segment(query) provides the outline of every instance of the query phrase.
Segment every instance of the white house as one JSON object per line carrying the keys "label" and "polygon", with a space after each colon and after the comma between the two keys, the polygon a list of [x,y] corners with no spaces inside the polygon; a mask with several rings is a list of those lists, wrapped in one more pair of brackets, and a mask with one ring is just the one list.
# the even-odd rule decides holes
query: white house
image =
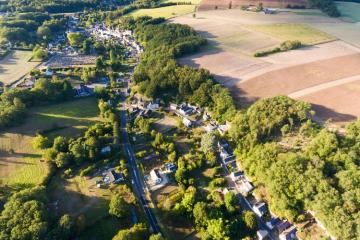
{"label": "white house", "polygon": [[189,119],[185,117],[184,117],[182,121],[185,126],[187,127],[191,127],[192,125],[192,121]]}
{"label": "white house", "polygon": [[206,121],[210,119],[210,115],[205,111],[202,117],[203,121]]}
{"label": "white house", "polygon": [[265,214],[267,213],[267,208],[265,203],[261,202],[256,204],[253,207],[253,209],[256,215],[259,215],[257,216],[261,217]]}
{"label": "white house", "polygon": [[160,104],[151,102],[147,105],[147,109],[150,110],[155,110],[159,109],[159,105]]}
{"label": "white house", "polygon": [[235,171],[237,172],[232,172],[230,176],[233,181],[237,181],[238,180],[243,176],[244,176],[243,172],[241,171]]}
{"label": "white house", "polygon": [[178,104],[171,103],[170,106],[170,110],[175,111],[176,111],[178,106],[176,105]]}
{"label": "white house", "polygon": [[263,229],[257,231],[257,236],[259,240],[263,240],[267,238],[269,235],[268,231],[266,230],[261,230]]}
{"label": "white house", "polygon": [[204,128],[204,130],[208,133],[212,132],[213,131],[217,128],[217,125],[213,123],[211,123],[207,124]]}
{"label": "white house", "polygon": [[240,183],[240,191],[245,194],[246,193],[247,193],[251,192],[254,188],[250,182],[245,179],[242,179]]}
{"label": "white house", "polygon": [[151,180],[156,184],[160,184],[162,181],[161,175],[160,174],[160,170],[155,168],[156,169],[151,170],[150,173]]}

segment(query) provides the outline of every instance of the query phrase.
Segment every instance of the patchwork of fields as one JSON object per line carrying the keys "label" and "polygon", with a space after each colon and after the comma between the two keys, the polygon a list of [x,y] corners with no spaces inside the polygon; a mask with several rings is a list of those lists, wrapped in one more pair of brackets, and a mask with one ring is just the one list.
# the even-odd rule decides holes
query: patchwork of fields
{"label": "patchwork of fields", "polygon": [[[214,74],[217,81],[229,88],[238,101],[239,105],[247,105],[258,99],[282,94],[305,100],[313,103],[317,112],[316,117],[320,120],[325,120],[330,117],[336,122],[341,124],[360,115],[355,105],[349,102],[345,108],[341,103],[351,100],[345,92],[349,91],[349,97],[354,92],[341,85],[347,83],[347,78],[356,78],[360,73],[360,29],[359,25],[328,17],[315,10],[297,10],[293,12],[282,12],[272,15],[266,15],[234,9],[229,10],[199,11],[196,18],[185,16],[174,18],[173,22],[188,24],[196,29],[201,35],[209,40],[209,44],[202,52],[180,59],[180,63],[208,69]],[[261,58],[254,58],[253,54],[258,51],[275,47],[285,40],[299,40],[307,46],[300,49],[276,54]],[[327,91],[341,99],[335,103],[330,94],[327,98],[316,97]],[[334,81],[338,81],[336,86],[325,85]],[[333,93],[339,91],[338,95]]]}

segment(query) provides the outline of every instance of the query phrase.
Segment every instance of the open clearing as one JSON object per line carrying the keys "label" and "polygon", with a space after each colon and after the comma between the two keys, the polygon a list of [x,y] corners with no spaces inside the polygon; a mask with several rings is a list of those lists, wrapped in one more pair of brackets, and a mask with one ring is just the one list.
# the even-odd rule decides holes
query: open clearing
{"label": "open clearing", "polygon": [[99,120],[97,116],[98,112],[96,99],[92,98],[86,98],[67,102],[59,104],[45,106],[31,109],[25,123],[19,126],[8,129],[2,132],[0,136],[0,178],[1,184],[7,184],[14,188],[19,187],[19,188],[31,186],[41,183],[43,179],[48,173],[48,166],[45,162],[41,161],[41,152],[37,151],[32,148],[32,141],[37,132],[45,131],[50,138],[60,135],[67,136],[74,136],[79,134],[85,130],[87,126],[94,123]]}
{"label": "open clearing", "polygon": [[[218,82],[229,88],[238,101],[239,105],[246,105],[260,98],[269,97],[277,95],[291,95],[310,88],[310,91],[318,85],[325,84],[342,79],[360,75],[360,25],[325,16],[317,10],[297,10],[267,15],[233,9],[227,10],[199,11],[196,18],[189,16],[183,16],[172,19],[173,22],[187,24],[193,27],[204,37],[208,39],[209,45],[200,52],[180,59],[180,63],[196,67],[206,68],[213,74]],[[276,46],[284,40],[298,40],[310,45],[300,49],[271,55],[260,58],[252,57],[253,53],[259,50]],[[318,110],[317,117],[322,120],[329,116]],[[352,116],[358,116],[355,108]],[[321,103],[326,107],[326,101]],[[326,88],[331,88],[331,84]]]}
{"label": "open clearing", "polygon": [[18,50],[14,51],[11,51],[4,59],[0,61],[0,81],[7,85],[13,83],[13,82],[18,80],[29,72],[38,65],[39,65],[39,62],[37,62],[29,61],[32,55],[32,51],[23,51]]}
{"label": "open clearing", "polygon": [[360,22],[360,3],[348,2],[336,2],[336,4],[338,8],[341,13],[341,18],[347,21],[354,22]]}

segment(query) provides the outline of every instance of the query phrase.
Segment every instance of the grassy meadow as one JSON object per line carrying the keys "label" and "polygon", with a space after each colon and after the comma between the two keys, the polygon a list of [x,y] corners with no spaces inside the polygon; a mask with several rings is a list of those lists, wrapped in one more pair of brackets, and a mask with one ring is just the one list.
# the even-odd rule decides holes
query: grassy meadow
{"label": "grassy meadow", "polygon": [[133,12],[130,15],[136,18],[142,16],[150,16],[154,18],[163,17],[167,19],[182,15],[188,14],[194,12],[195,10],[195,6],[193,5],[173,5],[175,6],[170,6],[158,8],[146,9],[140,9]]}
{"label": "grassy meadow", "polygon": [[251,29],[265,34],[273,37],[282,41],[291,40],[298,40],[305,44],[310,45],[322,43],[330,41],[335,40],[335,38],[328,34],[304,24],[294,23],[277,23],[275,24],[271,24],[255,25],[247,26]]}
{"label": "grassy meadow", "polygon": [[98,111],[96,98],[86,98],[63,103],[38,107],[31,109],[24,123],[19,126],[8,129],[2,132],[0,136],[0,185],[7,185],[12,188],[19,188],[28,187],[40,184],[49,171],[49,167],[46,162],[41,160],[41,151],[33,149],[32,142],[37,132],[43,132],[51,139],[59,135],[71,137],[79,135],[90,125],[98,121]]}
{"label": "grassy meadow", "polygon": [[[197,6],[200,4],[201,0],[191,0],[189,1],[185,1],[191,3],[191,5],[176,5],[157,8],[147,9],[140,9],[133,12],[130,15],[136,18],[136,17],[145,16],[150,16],[154,18],[161,17],[165,17],[163,18],[168,19],[179,16],[184,15],[195,12]],[[174,0],[165,0],[164,3],[169,3],[178,2],[180,1]]]}

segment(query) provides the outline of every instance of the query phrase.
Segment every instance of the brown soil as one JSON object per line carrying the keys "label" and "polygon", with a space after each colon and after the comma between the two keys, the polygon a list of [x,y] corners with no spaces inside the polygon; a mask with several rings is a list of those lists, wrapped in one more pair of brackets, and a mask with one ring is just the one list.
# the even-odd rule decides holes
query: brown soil
{"label": "brown soil", "polygon": [[232,92],[237,98],[246,103],[250,103],[260,98],[276,96],[277,95],[285,95],[323,83],[360,74],[360,54],[354,54],[345,56],[303,64],[269,72],[248,80],[242,83],[241,82],[237,84],[237,89],[234,88]]}
{"label": "brown soil", "polygon": [[312,103],[313,107],[316,112],[316,117],[324,121],[330,118],[332,119],[334,123],[340,124],[354,120],[358,117],[360,117],[360,77],[358,81],[331,88],[326,89],[306,96],[300,99]]}

